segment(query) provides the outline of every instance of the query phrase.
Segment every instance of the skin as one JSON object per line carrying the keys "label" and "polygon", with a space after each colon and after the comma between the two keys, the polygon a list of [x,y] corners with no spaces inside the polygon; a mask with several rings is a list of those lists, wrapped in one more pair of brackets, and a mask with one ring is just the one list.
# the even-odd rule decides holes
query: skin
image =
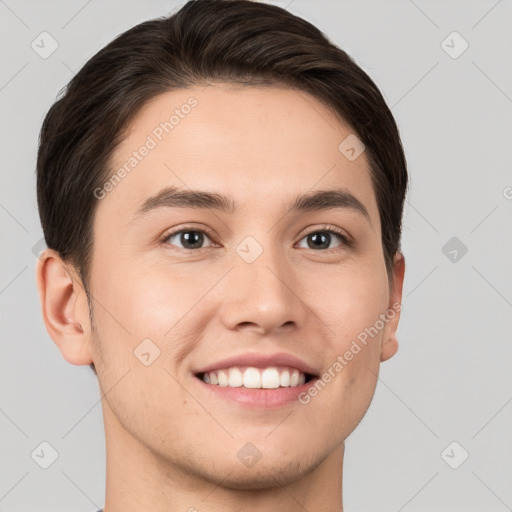
{"label": "skin", "polygon": [[[321,102],[304,93],[280,87],[235,87],[224,83],[168,92],[147,103],[132,122],[127,137],[114,153],[113,170],[121,166],[163,120],[193,96],[199,104],[98,204],[94,222],[94,246],[89,284],[93,308],[91,321],[86,296],[74,269],[50,249],[43,253],[37,265],[37,280],[46,328],[67,362],[76,365],[95,364],[101,389],[107,453],[106,512],[206,510],[211,512],[295,510],[341,511],[344,441],[363,417],[373,397],[380,363],[396,354],[399,313],[305,406],[295,401],[279,408],[251,409],[217,397],[201,388],[191,371],[234,354],[287,352],[299,357],[323,374],[348,349],[354,339],[401,299],[405,265],[403,255],[397,253],[390,288],[383,255],[380,220],[365,153],[351,162],[338,149],[339,143],[354,131]],[[159,208],[133,222],[133,216],[143,202],[166,186],[227,194],[243,209],[236,215],[209,209]],[[287,214],[287,205],[297,194],[343,186],[364,204],[371,220],[348,208]],[[332,233],[329,248],[316,249],[307,244],[311,233],[325,232],[324,223],[345,231],[355,242],[347,247]],[[193,230],[210,228],[200,248],[185,250],[180,235],[162,242],[162,236],[183,226]],[[262,246],[262,254],[250,265],[239,256],[235,247],[250,235]],[[143,365],[133,352],[148,337],[162,351],[150,366]],[[263,455],[253,467],[246,467],[236,455],[250,441]]]}

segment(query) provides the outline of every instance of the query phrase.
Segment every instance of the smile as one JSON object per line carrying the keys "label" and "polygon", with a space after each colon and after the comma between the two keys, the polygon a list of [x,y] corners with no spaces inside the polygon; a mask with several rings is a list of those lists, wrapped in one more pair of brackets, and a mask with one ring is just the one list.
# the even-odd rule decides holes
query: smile
{"label": "smile", "polygon": [[221,387],[242,387],[252,389],[271,389],[301,386],[310,380],[313,376],[305,373],[295,368],[284,366],[271,366],[263,368],[259,368],[252,366],[232,366],[232,367],[204,372],[197,375],[205,383]]}

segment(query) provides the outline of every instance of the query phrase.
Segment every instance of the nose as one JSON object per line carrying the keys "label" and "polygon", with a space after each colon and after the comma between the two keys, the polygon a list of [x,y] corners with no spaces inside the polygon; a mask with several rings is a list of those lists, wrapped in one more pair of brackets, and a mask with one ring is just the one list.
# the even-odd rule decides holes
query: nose
{"label": "nose", "polygon": [[220,308],[221,319],[226,328],[233,330],[248,329],[260,334],[277,333],[279,330],[297,328],[307,320],[308,309],[302,296],[301,282],[294,270],[278,250],[265,249],[256,259],[250,263],[241,258],[236,262],[235,267],[223,282],[223,302]]}

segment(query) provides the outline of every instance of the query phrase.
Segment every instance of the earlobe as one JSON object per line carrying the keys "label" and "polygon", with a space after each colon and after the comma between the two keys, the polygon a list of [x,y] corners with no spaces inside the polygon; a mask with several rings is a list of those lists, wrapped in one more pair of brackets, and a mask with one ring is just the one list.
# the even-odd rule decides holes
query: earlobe
{"label": "earlobe", "polygon": [[394,258],[393,286],[390,291],[388,309],[386,313],[388,321],[384,330],[382,342],[380,359],[382,363],[395,355],[398,349],[398,341],[396,335],[400,317],[402,297],[402,293],[405,270],[405,259],[402,253],[398,252]]}
{"label": "earlobe", "polygon": [[380,361],[383,362],[389,359],[395,355],[398,350],[398,341],[395,334],[391,334],[387,339],[383,340],[383,342],[381,350]]}
{"label": "earlobe", "polygon": [[44,323],[49,334],[58,347],[65,360],[73,365],[89,365],[92,361],[90,350],[90,323],[87,299],[83,286],[79,278],[70,266],[64,262],[56,251],[48,249],[41,253],[36,264],[36,279]]}

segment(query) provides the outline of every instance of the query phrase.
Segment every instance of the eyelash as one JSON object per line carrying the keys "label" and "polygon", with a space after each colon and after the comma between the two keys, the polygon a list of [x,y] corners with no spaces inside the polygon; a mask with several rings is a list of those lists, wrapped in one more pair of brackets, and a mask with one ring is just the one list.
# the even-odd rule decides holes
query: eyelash
{"label": "eyelash", "polygon": [[[320,228],[317,228],[307,233],[301,238],[299,242],[310,235],[318,233],[331,233],[335,234],[346,248],[351,247],[353,243],[340,229],[330,225],[324,225]],[[207,228],[199,228],[195,226],[186,226],[176,230],[165,234],[160,241],[163,244],[171,246],[167,241],[175,235],[186,232],[197,232],[206,234],[211,241],[215,243],[212,233]],[[337,252],[344,249],[335,248],[333,249],[319,249],[318,252]],[[191,249],[181,248],[177,247],[178,250],[189,252],[195,252],[207,248]],[[316,252],[313,248],[312,250]]]}

